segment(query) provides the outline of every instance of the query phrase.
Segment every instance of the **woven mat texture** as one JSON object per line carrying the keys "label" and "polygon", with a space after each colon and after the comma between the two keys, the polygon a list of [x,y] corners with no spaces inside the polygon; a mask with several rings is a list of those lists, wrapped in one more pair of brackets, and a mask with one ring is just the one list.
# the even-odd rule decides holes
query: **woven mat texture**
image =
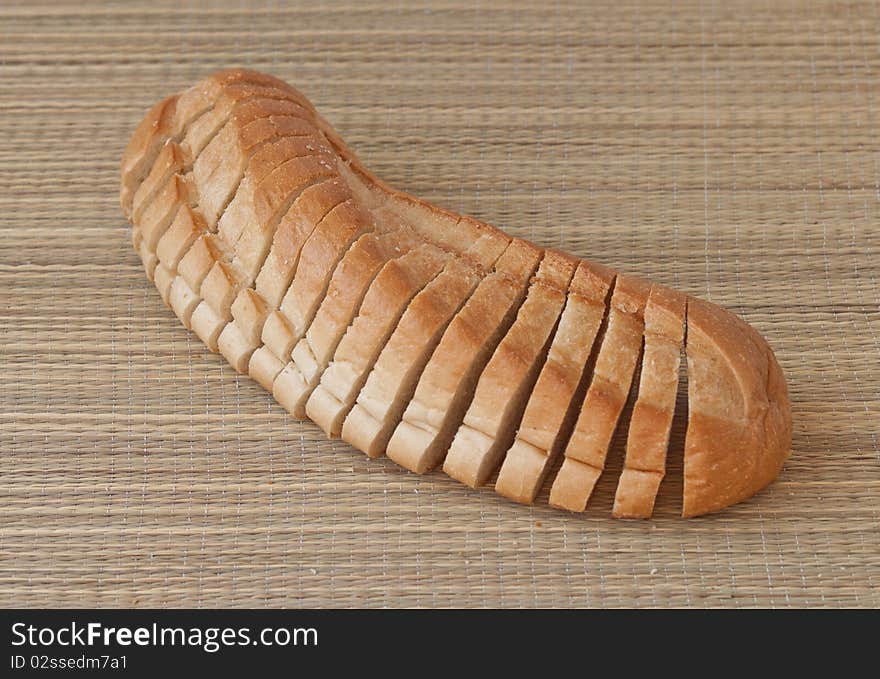
{"label": "woven mat texture", "polygon": [[[0,3],[0,606],[879,606],[880,602],[880,307],[880,157],[880,9],[871,2],[504,3],[487,1],[250,3],[77,2]],[[794,453],[777,483],[753,500],[704,519],[676,519],[680,464],[665,483],[657,514],[650,522],[621,522],[609,518],[615,482],[606,480],[584,516],[513,505],[488,490],[472,492],[437,473],[418,477],[324,437],[314,425],[294,422],[269,396],[185,331],[144,276],[118,205],[118,163],[122,148],[147,106],[218,68],[235,65],[264,69],[299,86],[376,173],[398,187],[547,246],[557,246],[729,306],[768,336],[786,372],[794,407]],[[611,466],[620,469],[620,440],[616,441]],[[672,441],[680,456],[681,426]]]}

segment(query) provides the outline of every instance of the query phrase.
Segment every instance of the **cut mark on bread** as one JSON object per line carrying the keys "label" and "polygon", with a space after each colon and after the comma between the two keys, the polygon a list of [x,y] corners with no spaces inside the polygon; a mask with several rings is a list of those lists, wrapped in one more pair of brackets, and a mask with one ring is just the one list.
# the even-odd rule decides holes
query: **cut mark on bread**
{"label": "cut mark on bread", "polygon": [[249,231],[260,230],[269,213],[278,209],[278,204],[291,191],[305,183],[328,179],[336,176],[323,157],[324,151],[311,136],[299,137],[286,137],[275,139],[255,154],[229,206],[218,224],[218,231],[233,251]]}
{"label": "cut mark on bread", "polygon": [[[210,347],[215,350],[217,340],[228,319],[229,308],[235,298],[239,277],[229,270],[229,257],[217,255],[227,251],[219,242],[215,244],[206,263],[213,259],[213,265],[197,274],[194,286],[177,280],[176,271],[178,263],[185,256],[181,250],[192,247],[198,240],[199,236],[194,225],[185,226],[179,225],[164,249],[166,256],[170,255],[170,265],[163,265],[152,247],[157,233],[162,237],[165,218],[158,220],[149,215],[146,220],[136,219],[136,225],[143,226],[146,221],[147,239],[138,231],[136,238],[149,275],[158,266],[159,277],[156,282],[164,301],[173,307],[186,326],[193,327],[192,319],[195,315],[195,330]],[[185,156],[175,142],[167,142],[157,156],[160,161],[164,150],[176,163],[175,167],[185,171],[203,158],[200,152],[212,144],[223,130],[227,130],[232,142],[237,143],[242,136],[255,140],[268,134],[266,119],[274,113],[306,112],[299,104],[288,100],[287,95],[274,99],[265,97],[266,91],[260,90],[256,96],[249,95],[231,103],[224,123],[199,140],[195,147],[202,146],[198,153],[186,163],[181,156]],[[253,315],[263,305],[257,296],[244,296],[250,305],[241,304]],[[318,130],[307,120],[297,120],[294,124],[288,116],[288,128],[300,130],[307,124],[316,135]],[[188,206],[190,210],[200,202],[196,187],[190,187]],[[145,189],[141,183],[141,195],[162,194],[156,186],[158,179]],[[194,136],[189,125],[185,124],[176,136]],[[167,173],[164,162],[158,169],[153,163],[152,174]],[[195,221],[204,229],[205,221],[199,212],[194,212],[201,218]],[[141,215],[149,206],[146,201],[141,199]],[[254,131],[255,124],[264,126],[262,130]],[[278,96],[278,91],[271,91],[269,96]],[[254,154],[248,153],[248,164]],[[197,120],[205,112],[190,119]],[[225,94],[221,87],[220,96]],[[249,112],[242,113],[249,106]]]}
{"label": "cut mark on bread", "polygon": [[297,272],[279,307],[279,312],[290,329],[290,336],[284,349],[277,354],[287,359],[295,343],[307,329],[329,286],[333,273],[344,256],[362,235],[373,231],[373,224],[357,207],[352,200],[347,200],[331,210],[309,237],[303,247]]}
{"label": "cut mark on bread", "polygon": [[593,376],[573,431],[565,450],[565,460],[553,483],[550,498],[550,505],[576,512],[583,512],[603,470],[609,447],[632,386],[633,378],[642,349],[644,328],[643,313],[649,290],[648,284],[634,277],[618,276],[611,300],[608,325],[597,359]]}
{"label": "cut mark on bread", "polygon": [[610,302],[616,274],[583,260],[571,283],[566,304],[546,362],[531,395],[514,442],[505,457],[494,486],[497,493],[525,505],[533,502],[556,459],[566,445],[586,393],[607,323]]}
{"label": "cut mark on bread", "polygon": [[173,136],[178,101],[181,95],[173,95],[160,101],[151,108],[135,130],[124,151],[120,169],[121,184],[120,191],[120,202],[124,215],[132,222],[132,205],[135,194],[155,163],[156,158],[165,142]]}
{"label": "cut mark on bread", "polygon": [[270,251],[256,280],[256,289],[268,307],[260,328],[260,341],[262,345],[254,352],[248,367],[249,374],[268,390],[272,391],[274,381],[289,360],[293,345],[292,328],[278,308],[288,296],[296,278],[303,249],[331,212],[351,198],[351,194],[342,183],[334,179],[307,189],[294,204],[282,220],[275,234]]}
{"label": "cut mark on bread", "polygon": [[267,197],[265,203],[260,200],[261,194],[257,194],[258,213],[256,221],[247,225],[240,235],[233,249],[234,254],[233,263],[243,271],[249,286],[253,284],[263,265],[268,254],[275,233],[283,216],[306,189],[336,177],[324,166],[324,161],[312,156],[298,158],[296,165],[300,173],[298,186],[293,181],[281,190],[278,196]]}
{"label": "cut mark on bread", "polygon": [[[165,99],[152,108],[136,130],[123,155],[121,201],[124,212],[130,217],[131,203],[134,194],[154,163],[163,144],[170,139],[179,143],[198,120],[212,112],[218,99],[231,87],[248,85],[265,86],[271,83],[270,87],[286,93],[286,97],[314,113],[310,103],[295,90],[279,80],[256,72],[233,70],[218,73],[209,77],[182,93]],[[242,97],[239,101],[244,101],[250,97]]]}
{"label": "cut mark on bread", "polygon": [[[152,202],[146,202],[137,223],[140,227],[139,248],[149,275],[152,267],[158,271],[157,287],[164,301],[172,307],[187,327],[193,327],[212,349],[216,348],[216,338],[226,319],[225,300],[234,293],[236,277],[228,271],[225,257],[217,256],[224,249],[217,244],[206,253],[195,285],[187,285],[175,277],[177,265],[185,256],[181,250],[198,242],[198,228],[205,229],[205,219],[193,208],[198,202],[198,191],[191,179],[180,180],[180,175],[173,175],[164,188],[156,193]],[[173,266],[161,263],[158,251],[166,232],[173,227],[175,232],[164,251],[170,256]],[[172,157],[179,167],[180,155],[174,142],[168,142],[165,147],[175,153]],[[221,304],[206,305],[202,298],[213,295],[224,300]],[[173,197],[176,191],[177,204],[171,206],[169,196]],[[178,215],[188,219],[186,224],[178,224]],[[210,286],[203,292],[202,285],[206,278]],[[186,183],[185,191],[181,191],[181,180]],[[163,167],[158,167],[159,174],[165,171]],[[168,220],[171,210],[175,216]],[[195,327],[191,320],[196,315]]]}
{"label": "cut mark on bread", "polygon": [[176,173],[144,210],[140,222],[140,236],[138,249],[147,271],[148,277],[152,280],[153,271],[158,260],[155,254],[159,241],[172,222],[181,205],[189,204],[192,187],[190,181]]}
{"label": "cut mark on bread", "polygon": [[638,385],[645,366],[643,346],[633,374],[633,378],[624,404],[610,440],[602,472],[597,479],[588,503],[593,512],[605,516],[611,515],[616,491],[623,468],[627,442],[632,422],[632,417],[638,396]]}
{"label": "cut mark on bread", "polygon": [[597,360],[607,332],[611,307],[611,300],[617,282],[618,274],[612,271],[612,276],[603,305],[602,319],[594,340],[586,366],[583,372],[574,397],[571,401],[560,431],[550,455],[551,460],[545,471],[545,475],[542,481],[543,491],[539,486],[538,493],[544,494],[543,500],[549,503],[550,487],[565,460],[563,453],[567,446],[581,412],[588,389],[593,380]]}
{"label": "cut mark on bread", "polygon": [[498,466],[512,443],[526,406],[529,395],[545,362],[565,303],[567,287],[576,267],[576,260],[550,250],[544,258],[513,324],[481,374],[474,397],[446,455],[443,470],[450,476],[472,487],[483,485]]}
{"label": "cut mark on bread", "polygon": [[[213,189],[213,176],[204,177],[205,172],[200,172],[199,162],[203,159],[203,154],[189,155],[177,142],[179,135],[166,140],[161,146],[147,174],[135,192],[132,201],[132,220],[137,234],[139,234],[141,218],[145,209],[172,177],[174,173],[185,175],[191,174],[193,181],[193,190],[190,196],[190,204],[194,207],[199,206],[202,200],[201,189]],[[213,227],[217,221],[208,219],[209,226]],[[227,154],[223,154],[219,162],[223,162]],[[248,162],[253,153],[249,153]],[[211,141],[206,148],[215,142]],[[223,130],[230,126],[231,121]]]}
{"label": "cut mark on bread", "polygon": [[[247,314],[240,314],[239,318],[241,329],[233,324],[224,343],[238,368],[244,372],[251,354],[256,348],[255,341],[256,327],[245,327]],[[268,250],[268,241],[281,218],[280,215],[287,212],[304,190],[321,182],[313,178],[305,185],[300,187],[299,192],[290,194],[272,216],[272,222],[266,226],[265,249]],[[241,307],[246,311],[252,308],[251,320],[254,325],[259,324],[261,332],[266,311],[261,299],[253,304]],[[242,273],[240,263],[237,259],[233,259],[233,266],[239,273],[239,286],[241,290],[250,290],[254,277],[247,272]],[[306,297],[305,293],[298,295],[290,295],[286,297],[287,311],[297,304],[314,304],[313,299]],[[344,202],[331,209],[324,218],[333,221],[336,211],[344,208],[348,203]],[[313,292],[319,297],[326,292],[326,286],[322,286]],[[329,230],[342,235],[343,230],[333,230],[334,223],[326,225]],[[245,333],[254,339],[252,343],[243,343]],[[282,302],[282,313],[286,307]],[[260,306],[259,310],[253,307]]]}
{"label": "cut mark on bread", "polygon": [[164,187],[174,174],[186,174],[187,166],[185,154],[178,144],[172,141],[167,141],[161,149],[147,175],[134,194],[132,205],[132,221],[136,223],[140,221],[144,210],[154,198],[159,191]]}
{"label": "cut mark on bread", "polygon": [[281,220],[273,236],[272,244],[268,254],[255,281],[255,289],[271,308],[275,309],[279,306],[295,275],[303,246],[314,230],[332,209],[349,198],[351,194],[347,187],[338,179],[329,179],[304,190]]}
{"label": "cut mark on bread", "polygon": [[[187,98],[193,90],[162,102],[165,106],[161,117],[153,120],[148,117],[143,123],[151,123],[142,132],[142,142],[145,146],[136,159],[128,163],[131,167],[123,169],[121,200],[125,212],[131,217],[131,208],[134,195],[154,165],[161,150],[169,141],[180,145],[189,162],[190,168],[201,152],[214,138],[239,108],[253,101],[268,98],[260,94],[256,94],[239,99],[233,104],[224,118],[218,118],[216,127],[204,122],[214,111],[216,100],[225,93],[221,86],[213,100],[202,97],[195,106],[188,108],[186,102],[191,101],[194,97]],[[282,99],[276,95],[275,100]]]}
{"label": "cut mark on bread", "polygon": [[268,116],[266,118],[258,119],[241,129],[234,119],[229,121],[193,163],[193,170],[201,197],[200,206],[211,231],[216,230],[216,225],[239,189],[254,156],[263,148],[282,139],[291,139],[316,138],[313,132],[306,130],[292,130],[287,133],[276,128],[263,130],[262,134],[252,141],[245,142],[245,132],[254,122],[261,126],[272,117]]}
{"label": "cut mark on bread", "polygon": [[415,390],[423,370],[440,341],[448,325],[469,299],[485,275],[485,270],[476,261],[491,269],[506,247],[501,240],[488,243],[478,238],[466,256],[451,259],[446,265],[443,272],[419,293],[410,304],[397,327],[379,356],[343,425],[342,438],[371,457],[381,457]]}
{"label": "cut mark on bread", "polygon": [[665,471],[667,451],[678,390],[680,360],[684,336],[686,300],[684,296],[655,284],[651,291],[645,311],[645,343],[643,365],[638,388],[638,396],[629,425],[624,468],[618,482],[613,511],[616,518],[649,518]]}
{"label": "cut mark on bread", "polygon": [[[240,289],[252,286],[255,274],[240,257],[242,251],[240,247],[231,246],[220,233],[220,240],[223,244],[224,258],[216,263],[209,277],[203,283],[202,295],[212,306],[219,315],[229,320],[231,305]],[[253,198],[264,208],[249,216],[247,228],[259,233],[251,239],[259,242],[252,243],[251,258],[264,255],[268,249],[270,240],[282,216],[302,193],[306,189],[324,179],[320,169],[316,171],[317,177],[312,174],[299,175],[296,180],[290,180],[284,189],[265,203],[260,203],[260,194],[256,193]],[[307,163],[309,157],[296,159]]]}
{"label": "cut mark on bread", "polygon": [[687,304],[685,313],[684,336],[679,359],[679,379],[666,459],[665,470],[655,501],[653,516],[680,517],[683,509],[684,456],[687,425],[689,420],[688,409],[688,375],[685,344],[687,340]]}
{"label": "cut mark on bread", "polygon": [[242,87],[235,85],[231,85],[223,90],[211,110],[203,114],[189,125],[182,137],[181,144],[191,157],[196,158],[209,143],[218,135],[220,131],[235,114],[239,107],[254,99],[265,99],[290,100],[290,94],[273,87],[251,86]]}
{"label": "cut mark on bread", "polygon": [[530,280],[545,254],[522,240],[513,240],[496,263],[495,270],[483,279],[466,304],[449,325],[422,374],[413,396],[387,446],[386,454],[398,464],[417,473],[424,473],[442,463],[455,435],[474,396],[480,376],[496,349],[513,324],[526,297]]}
{"label": "cut mark on bread", "polygon": [[330,436],[338,436],[342,425],[380,352],[397,325],[413,297],[440,273],[449,255],[433,245],[423,244],[400,258],[388,262],[373,282],[358,313],[337,347],[333,360],[324,372],[318,385],[312,393],[306,405],[307,415]]}
{"label": "cut mark on bread", "polygon": [[[346,194],[335,190],[337,180],[315,181],[301,191],[273,231],[273,245],[268,248],[255,284],[251,283],[240,291],[231,309],[233,320],[221,333],[220,348],[225,357],[241,372],[248,372],[252,354],[263,347],[263,332],[267,318],[276,315],[280,303],[294,276],[302,245],[330,212],[343,202]],[[286,247],[286,257],[282,260],[270,256],[279,234]],[[265,369],[255,368],[252,375],[269,390],[273,387]],[[267,294],[266,286],[282,291],[275,294]],[[287,323],[279,315],[274,321],[282,323],[287,330]]]}
{"label": "cut mark on bread", "polygon": [[410,251],[416,241],[415,234],[407,227],[400,227],[394,231],[380,234],[373,233],[362,236],[343,258],[333,274],[328,291],[308,328],[295,345],[286,366],[278,357],[270,366],[279,370],[271,387],[276,399],[295,417],[304,419],[306,402],[329,364],[339,343],[361,307],[368,290],[386,262],[399,257]]}
{"label": "cut mark on bread", "polygon": [[[273,180],[281,180],[285,174],[275,172],[282,167],[286,167],[290,170],[295,170],[301,159],[316,156],[316,142],[310,142],[308,137],[284,137],[271,140],[259,148],[249,160],[246,168],[230,199],[214,225],[210,225],[212,230],[218,232],[231,249],[235,246],[242,232],[251,221],[257,219],[256,197],[270,187]],[[296,181],[300,178],[292,176],[288,179]]]}

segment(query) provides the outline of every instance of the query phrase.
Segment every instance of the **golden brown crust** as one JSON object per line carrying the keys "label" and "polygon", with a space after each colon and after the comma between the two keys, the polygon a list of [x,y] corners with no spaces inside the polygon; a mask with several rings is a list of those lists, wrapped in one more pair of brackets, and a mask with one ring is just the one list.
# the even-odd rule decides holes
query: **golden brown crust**
{"label": "golden brown crust", "polygon": [[577,265],[577,260],[561,253],[548,251],[513,325],[499,345],[480,377],[473,400],[447,454],[443,469],[450,476],[473,487],[483,484],[497,467],[510,444],[532,386],[542,366],[545,348],[552,339],[554,330],[566,298],[565,292]]}
{"label": "golden brown crust", "polygon": [[[121,168],[121,202],[124,214],[130,218],[134,192],[152,165],[162,145],[169,139],[180,142],[191,124],[210,113],[221,96],[228,93],[230,97],[228,109],[232,109],[237,101],[253,96],[253,92],[239,89],[243,85],[260,87],[271,95],[287,97],[298,102],[314,114],[311,104],[295,90],[278,79],[268,75],[243,69],[227,69],[213,74],[185,92],[165,99],[152,108],[138,127],[123,154]],[[211,128],[202,124],[198,138],[202,144],[210,141]],[[194,157],[191,138],[184,146],[190,157]],[[222,117],[216,117],[218,121],[222,122]]]}
{"label": "golden brown crust", "polygon": [[[122,155],[120,196],[123,210],[133,223],[132,242],[166,303],[209,347],[301,410],[284,386],[288,367],[302,369],[316,387],[305,410],[333,436],[346,421],[346,437],[370,454],[380,452],[389,433],[388,456],[418,472],[441,461],[457,429],[460,435],[447,461],[451,474],[473,485],[483,483],[510,447],[496,489],[518,501],[531,501],[555,451],[565,447],[566,458],[551,490],[551,504],[582,511],[603,467],[609,441],[627,397],[645,333],[646,356],[629,437],[627,463],[619,485],[615,516],[648,515],[660,481],[672,414],[683,296],[655,285],[646,309],[648,283],[618,275],[593,375],[584,369],[613,272],[510,239],[489,225],[447,211],[388,187],[369,172],[304,96],[281,80],[256,72],[230,68],[151,108]],[[686,329],[689,417],[685,450],[684,515],[692,517],[749,497],[776,477],[790,448],[790,407],[782,371],[766,342],[746,323],[710,303],[688,298]],[[410,233],[399,252],[369,250],[387,233]],[[576,392],[587,394],[568,441],[565,412],[576,412]],[[544,263],[527,296],[528,280],[543,255]],[[305,353],[290,360],[296,340]]]}
{"label": "golden brown crust", "polygon": [[133,200],[140,183],[150,170],[154,161],[158,139],[166,140],[171,135],[179,96],[174,95],[159,102],[150,110],[136,129],[123,154],[121,165],[121,183],[120,202],[125,216],[130,219]]}
{"label": "golden brown crust", "polygon": [[666,455],[674,412],[679,379],[680,358],[684,334],[686,296],[656,284],[652,289],[645,310],[645,347],[637,400],[630,420],[624,469],[618,483],[612,515],[619,518],[647,518],[651,516],[658,488],[665,472]]}
{"label": "golden brown crust", "polygon": [[785,382],[775,357],[764,339],[750,326],[726,310],[702,300],[689,298],[687,316],[688,401],[689,417],[685,446],[683,516],[694,516],[716,510],[749,497],[764,487],[777,476],[790,451],[791,429],[790,406]]}
{"label": "golden brown crust", "polygon": [[343,422],[378,355],[414,296],[438,274],[449,255],[433,245],[425,243],[400,258],[387,262],[368,290],[357,316],[346,332],[335,351],[333,360],[323,374],[320,383],[312,393],[306,405],[307,415],[330,436],[339,436]]}
{"label": "golden brown crust", "polygon": [[464,416],[483,368],[512,323],[525,295],[529,280],[539,263],[540,251],[524,241],[513,240],[497,262],[494,272],[485,278],[463,308],[450,323],[421,376],[414,395],[387,446],[387,455],[397,463],[417,473],[424,473],[441,462]]}
{"label": "golden brown crust", "polygon": [[305,404],[331,359],[339,342],[358,311],[371,284],[386,262],[401,256],[418,244],[418,240],[409,228],[398,228],[390,232],[364,234],[347,252],[333,273],[326,295],[308,328],[290,353],[291,361],[285,366],[273,389],[277,400],[296,417],[305,418]]}
{"label": "golden brown crust", "polygon": [[[565,460],[551,488],[550,505],[572,511],[584,511],[597,481],[603,470],[610,443],[628,396],[641,350],[644,327],[644,311],[651,285],[635,277],[618,275],[611,299],[607,329],[597,357],[594,373],[573,432],[565,450]],[[569,479],[569,475],[586,482],[582,485],[574,485]]]}
{"label": "golden brown crust", "polygon": [[582,378],[602,320],[605,315],[608,292],[614,278],[613,272],[601,266],[582,261],[570,282],[568,298],[544,366],[532,392],[514,442],[505,458],[495,485],[496,492],[515,501],[528,504],[532,502],[553,459],[559,451],[566,428],[565,421]]}

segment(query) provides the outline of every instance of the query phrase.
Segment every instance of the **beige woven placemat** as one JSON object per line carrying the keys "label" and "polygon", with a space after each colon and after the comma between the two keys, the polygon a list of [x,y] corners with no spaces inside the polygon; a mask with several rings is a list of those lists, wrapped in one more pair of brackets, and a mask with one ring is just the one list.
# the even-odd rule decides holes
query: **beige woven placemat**
{"label": "beige woven placemat", "polygon": [[[877,606],[880,602],[880,445],[880,284],[880,15],[872,2],[612,2],[591,8],[580,2],[505,3],[484,1],[248,3],[76,2],[3,2],[0,16],[0,606]],[[378,174],[399,187],[546,245],[557,246],[726,304],[767,334],[787,373],[794,409],[794,454],[776,485],[753,500],[717,515],[687,522],[674,518],[676,474],[666,483],[657,518],[646,523],[610,520],[613,484],[605,483],[592,509],[582,516],[512,505],[488,491],[469,492],[440,474],[418,477],[325,439],[313,425],[294,422],[268,396],[184,331],[143,275],[118,206],[117,159],[133,127],[151,102],[229,64],[268,70],[300,87]]]}

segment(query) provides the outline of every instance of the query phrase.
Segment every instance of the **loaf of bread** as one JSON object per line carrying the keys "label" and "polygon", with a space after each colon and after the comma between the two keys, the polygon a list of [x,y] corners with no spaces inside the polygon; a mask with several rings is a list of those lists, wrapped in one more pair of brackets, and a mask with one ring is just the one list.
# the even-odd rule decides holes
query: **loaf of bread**
{"label": "loaf of bread", "polygon": [[330,436],[339,436],[371,457],[386,456],[418,474],[440,467],[451,477],[476,488],[494,480],[495,491],[516,502],[532,503],[546,480],[552,506],[583,512],[602,473],[616,430],[626,427],[626,452],[612,510],[615,517],[649,518],[662,480],[681,380],[687,384],[682,515],[701,515],[750,497],[777,477],[791,446],[791,416],[785,380],[770,346],[752,327],[720,307],[559,252],[541,249],[469,217],[458,216],[389,187],[369,172],[303,95],[277,78],[247,70],[226,70],[156,104],[138,126],[122,157],[120,203],[133,228],[133,245],[166,304],[213,351],[219,351],[235,369],[256,379],[296,418],[310,418]]}

